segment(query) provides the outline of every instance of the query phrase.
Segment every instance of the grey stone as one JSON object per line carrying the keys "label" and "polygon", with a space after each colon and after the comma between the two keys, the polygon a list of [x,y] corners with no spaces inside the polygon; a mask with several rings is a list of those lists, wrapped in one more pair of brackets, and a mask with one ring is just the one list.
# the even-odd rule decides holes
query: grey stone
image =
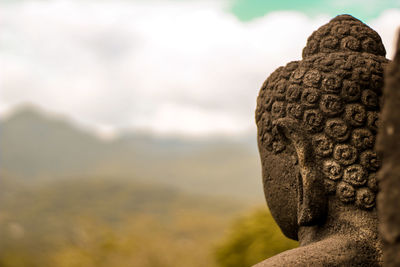
{"label": "grey stone", "polygon": [[383,254],[384,266],[400,266],[400,214],[399,210],[400,204],[400,120],[399,112],[400,104],[400,32],[399,30],[397,49],[394,60],[390,64],[385,74],[385,89],[384,91],[385,103],[383,107],[381,116],[382,120],[382,129],[379,133],[377,141],[377,149],[382,154],[383,162],[382,168],[378,175],[379,185],[380,191],[378,195],[378,210],[380,222],[379,227],[383,242]]}
{"label": "grey stone", "polygon": [[313,33],[308,39],[301,61],[294,61],[274,71],[263,84],[257,100],[256,119],[258,130],[258,143],[262,166],[262,172],[265,196],[272,215],[285,235],[292,239],[299,240],[300,247],[281,253],[258,264],[257,266],[382,266],[381,242],[378,233],[378,224],[376,204],[376,173],[380,167],[380,158],[374,149],[375,139],[379,125],[378,116],[382,102],[383,70],[388,61],[385,57],[386,52],[379,35],[365,24],[349,15],[342,15],[336,17]]}

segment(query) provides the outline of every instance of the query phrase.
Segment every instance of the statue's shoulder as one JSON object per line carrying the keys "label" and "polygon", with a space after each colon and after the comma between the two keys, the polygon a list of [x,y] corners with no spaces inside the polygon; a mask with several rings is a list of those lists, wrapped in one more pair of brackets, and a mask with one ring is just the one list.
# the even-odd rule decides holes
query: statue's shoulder
{"label": "statue's shoulder", "polygon": [[298,267],[313,266],[362,266],[382,266],[382,263],[376,261],[380,253],[372,243],[365,240],[350,240],[345,236],[337,235],[317,242],[286,251],[263,261],[255,265],[254,267],[271,267],[294,266]]}

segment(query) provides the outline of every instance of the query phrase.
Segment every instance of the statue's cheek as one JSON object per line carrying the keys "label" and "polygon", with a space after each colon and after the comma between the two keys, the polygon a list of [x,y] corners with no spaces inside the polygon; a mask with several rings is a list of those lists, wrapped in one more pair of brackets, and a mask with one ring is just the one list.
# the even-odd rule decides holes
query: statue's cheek
{"label": "statue's cheek", "polygon": [[263,177],[264,191],[267,202],[272,215],[285,235],[290,238],[297,240],[298,223],[297,222],[297,207],[298,203],[297,188],[297,178],[299,171],[296,165],[296,161],[291,159],[294,157],[278,155],[265,151],[265,153],[261,153],[263,172]]}

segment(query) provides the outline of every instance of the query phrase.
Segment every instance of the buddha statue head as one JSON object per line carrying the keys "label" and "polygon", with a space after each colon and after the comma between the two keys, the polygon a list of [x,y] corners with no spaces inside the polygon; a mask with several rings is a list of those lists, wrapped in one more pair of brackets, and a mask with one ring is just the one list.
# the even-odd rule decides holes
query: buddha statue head
{"label": "buddha statue head", "polygon": [[302,60],[290,62],[286,66],[277,68],[267,79],[261,87],[257,101],[256,120],[258,131],[258,143],[262,166],[262,173],[265,196],[272,215],[286,236],[307,244],[344,231],[347,225],[354,223],[354,227],[365,227],[374,233],[376,225],[376,207],[375,200],[377,189],[376,173],[380,167],[380,160],[374,148],[379,121],[378,116],[382,103],[383,71],[387,61],[385,57],[386,52],[379,35],[365,24],[350,15],[339,15],[310,35],[302,54]]}

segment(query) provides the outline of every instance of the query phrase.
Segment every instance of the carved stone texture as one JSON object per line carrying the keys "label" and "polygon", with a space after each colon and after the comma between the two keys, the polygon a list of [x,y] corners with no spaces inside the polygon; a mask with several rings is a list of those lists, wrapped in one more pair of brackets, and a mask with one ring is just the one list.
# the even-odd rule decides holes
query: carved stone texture
{"label": "carved stone texture", "polygon": [[321,27],[309,37],[301,61],[294,61],[274,71],[263,84],[257,100],[256,119],[258,130],[258,142],[262,165],[264,190],[267,202],[272,214],[286,236],[300,241],[301,247],[281,254],[263,262],[263,266],[380,266],[380,246],[377,233],[376,196],[377,188],[376,173],[380,167],[380,158],[374,150],[375,138],[379,125],[378,115],[382,101],[383,70],[388,61],[384,56],[386,52],[378,34],[360,21],[349,15],[340,15]]}
{"label": "carved stone texture", "polygon": [[384,89],[385,102],[382,112],[382,120],[383,124],[382,129],[379,133],[377,143],[377,149],[382,154],[383,160],[383,165],[379,175],[379,185],[380,191],[378,195],[378,206],[380,225],[380,232],[383,239],[383,254],[384,266],[400,266],[400,214],[399,210],[400,204],[400,142],[399,144],[400,136],[400,64],[400,30],[398,36],[397,50],[394,60],[389,66],[385,74],[385,91]]}

